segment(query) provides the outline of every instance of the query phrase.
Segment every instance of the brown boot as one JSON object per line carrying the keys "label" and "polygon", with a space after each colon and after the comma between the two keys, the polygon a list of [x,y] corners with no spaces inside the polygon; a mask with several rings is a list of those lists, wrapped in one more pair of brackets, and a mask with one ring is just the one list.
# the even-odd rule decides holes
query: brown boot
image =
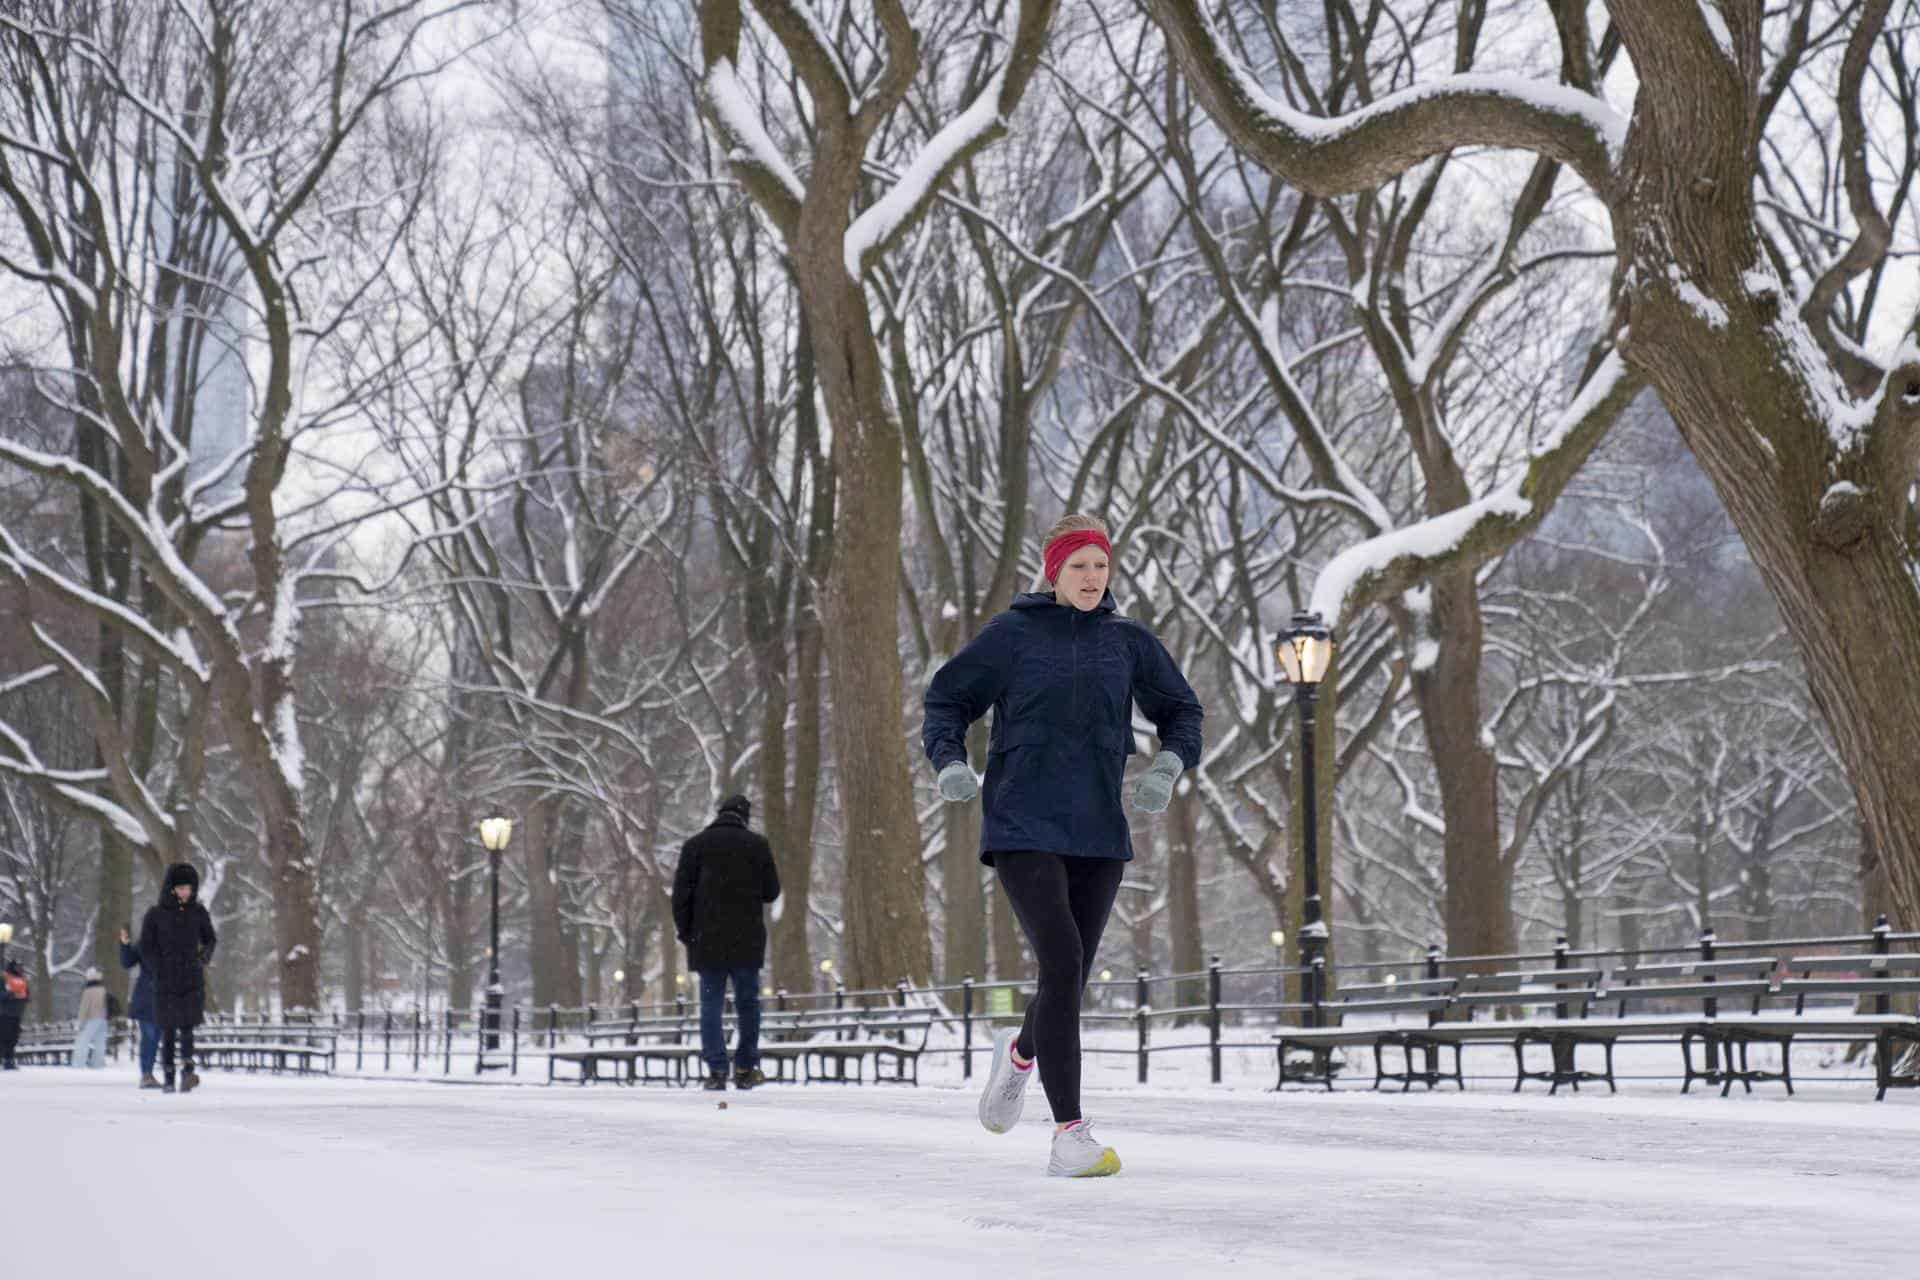
{"label": "brown boot", "polygon": [[180,1091],[183,1093],[190,1092],[200,1084],[200,1078],[192,1069],[188,1069],[182,1074]]}
{"label": "brown boot", "polygon": [[139,1088],[143,1090],[161,1088],[161,1082],[149,1071],[140,1077]]}

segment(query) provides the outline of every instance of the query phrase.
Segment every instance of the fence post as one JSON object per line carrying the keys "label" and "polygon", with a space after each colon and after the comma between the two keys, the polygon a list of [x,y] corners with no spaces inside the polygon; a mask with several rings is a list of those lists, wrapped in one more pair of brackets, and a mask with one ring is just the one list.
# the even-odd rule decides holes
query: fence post
{"label": "fence post", "polygon": [[[1878,916],[1872,930],[1872,948],[1875,955],[1884,957],[1890,953],[1890,939],[1891,927],[1887,916],[1883,913]],[[1877,1014],[1883,1016],[1890,1013],[1890,1000],[1888,995],[1882,994],[1875,997]],[[1889,970],[1883,966],[1877,969],[1877,976],[1884,978],[1891,976]]]}
{"label": "fence post", "polygon": [[1326,958],[1323,950],[1316,949],[1312,957],[1310,978],[1311,988],[1311,1027],[1318,1028],[1324,1026],[1324,1015],[1323,1006],[1325,987]]}
{"label": "fence post", "polygon": [[629,1015],[629,1032],[626,1043],[632,1045],[638,1045],[638,1024],[640,1017],[640,1008],[638,1000],[630,1000]]}
{"label": "fence post", "polygon": [[[836,978],[834,993],[834,1007],[836,1011],[844,1010],[846,993],[843,982]],[[840,1020],[836,1019],[836,1029],[834,1035],[835,1041],[842,1041],[854,1038],[853,1033],[838,1024]]]}
{"label": "fence post", "polygon": [[559,1009],[556,1003],[550,1002],[549,1009],[548,1047],[550,1051],[557,1047],[557,1030]]}
{"label": "fence post", "polygon": [[1136,981],[1136,1016],[1138,1041],[1137,1056],[1137,1079],[1139,1083],[1146,1083],[1149,1075],[1148,1056],[1149,1035],[1148,1028],[1149,1000],[1149,975],[1146,967],[1137,968]]}
{"label": "fence post", "polygon": [[974,976],[970,973],[963,975],[962,988],[962,1025],[963,1079],[971,1079],[972,1030],[972,1021],[974,986]]}
{"label": "fence post", "polygon": [[444,1011],[444,1041],[443,1045],[444,1055],[443,1074],[450,1076],[454,1034],[455,1030],[455,1014],[451,1004]]}
{"label": "fence post", "polygon": [[[1705,1041],[1703,1053],[1708,1074],[1706,1078],[1709,1083],[1718,1083],[1719,1067],[1719,1057],[1718,1046],[1714,1037],[1709,1036]],[[1709,927],[1701,934],[1699,943],[1700,955],[1703,962],[1710,962],[1714,959],[1717,936],[1713,928]],[[1718,1015],[1717,999],[1709,997],[1703,1001],[1704,1015],[1710,1019]],[[1706,983],[1715,982],[1714,977],[1710,973],[1702,976]]]}
{"label": "fence post", "polygon": [[1218,1084],[1222,1082],[1221,1014],[1221,995],[1222,983],[1221,960],[1218,954],[1209,956],[1208,977],[1209,1033],[1211,1061],[1211,1083]]}
{"label": "fence post", "polygon": [[[1426,960],[1425,977],[1430,980],[1437,980],[1441,978],[1442,951],[1438,944],[1430,943],[1426,950]],[[1430,1010],[1428,1014],[1429,1025],[1437,1025],[1442,1019],[1440,1010]]]}
{"label": "fence post", "polygon": [[365,1017],[365,1009],[360,1009],[356,1014],[355,1072],[363,1070],[364,1021]]}
{"label": "fence post", "polygon": [[903,977],[896,982],[895,989],[898,999],[898,1007],[903,1008],[907,1007],[908,1001],[908,995],[911,988],[911,984],[908,978]]}
{"label": "fence post", "polygon": [[784,987],[776,988],[775,995],[775,1007],[777,1011],[783,1013],[787,1011],[787,1004],[788,992]]}
{"label": "fence post", "polygon": [[412,1069],[415,1074],[419,1073],[422,1055],[424,1027],[421,1010],[416,1007],[413,1013],[413,1020]]}
{"label": "fence post", "polygon": [[385,1010],[383,1022],[383,1072],[390,1072],[392,1029],[392,1010]]}
{"label": "fence post", "polygon": [[[1563,970],[1569,967],[1569,943],[1566,935],[1558,935],[1554,944],[1554,969]],[[1565,1020],[1568,1015],[1568,1006],[1564,1003],[1557,1003],[1555,1007],[1556,1019]],[[1563,990],[1566,984],[1557,982],[1555,990]]]}
{"label": "fence post", "polygon": [[521,1015],[520,1008],[516,1005],[513,1010],[510,1058],[510,1075],[517,1077],[518,1044],[520,1036]]}

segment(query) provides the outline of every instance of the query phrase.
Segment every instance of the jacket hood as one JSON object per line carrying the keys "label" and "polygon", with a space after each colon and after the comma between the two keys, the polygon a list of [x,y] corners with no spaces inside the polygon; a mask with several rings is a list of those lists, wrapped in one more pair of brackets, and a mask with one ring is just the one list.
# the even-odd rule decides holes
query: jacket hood
{"label": "jacket hood", "polygon": [[[1014,597],[1011,606],[1015,610],[1071,609],[1075,606],[1058,602],[1051,591],[1020,593]],[[1117,611],[1117,604],[1109,588],[1092,612],[1099,613],[1110,613]]]}
{"label": "jacket hood", "polygon": [[184,884],[191,886],[194,891],[193,898],[197,899],[200,878],[195,868],[187,862],[171,865],[165,875],[159,900],[164,904],[174,900],[173,890],[179,885]]}

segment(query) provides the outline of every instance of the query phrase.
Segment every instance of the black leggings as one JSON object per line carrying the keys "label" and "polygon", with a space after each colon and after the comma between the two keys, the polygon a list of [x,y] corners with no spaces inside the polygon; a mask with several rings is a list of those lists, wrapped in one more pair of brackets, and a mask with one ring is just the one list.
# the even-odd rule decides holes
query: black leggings
{"label": "black leggings", "polygon": [[1125,863],[1117,859],[1074,857],[1042,852],[995,852],[996,872],[1037,959],[1037,992],[1027,1006],[1016,1047],[1022,1058],[1037,1059],[1041,1082],[1057,1124],[1082,1118],[1080,1099],[1081,1065],[1080,1022],[1081,995],[1124,873]]}
{"label": "black leggings", "polygon": [[169,1027],[162,1028],[161,1060],[164,1077],[168,1080],[174,1079],[176,1055],[176,1038],[180,1048],[184,1071],[191,1072],[195,1068],[194,1029],[190,1027]]}

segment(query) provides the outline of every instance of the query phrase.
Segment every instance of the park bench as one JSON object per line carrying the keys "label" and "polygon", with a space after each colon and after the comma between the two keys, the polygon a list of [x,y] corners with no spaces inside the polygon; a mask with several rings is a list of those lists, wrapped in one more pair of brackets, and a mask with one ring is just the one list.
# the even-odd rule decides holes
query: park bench
{"label": "park bench", "polygon": [[78,1033],[78,1022],[36,1023],[23,1029],[14,1051],[15,1060],[22,1065],[64,1065],[70,1060],[74,1041]]}
{"label": "park bench", "polygon": [[[1906,1046],[1920,1046],[1920,1018],[1890,1011],[1892,996],[1920,994],[1920,955],[1856,954],[1791,957],[1782,967],[1789,973],[1767,999],[1793,1002],[1792,1010],[1759,1008],[1711,1023],[1708,1033],[1727,1061],[1720,1069],[1723,1096],[1738,1081],[1749,1093],[1754,1082],[1779,1081],[1792,1096],[1791,1046],[1797,1038],[1874,1043],[1877,1099],[1883,1099],[1888,1088],[1920,1086],[1920,1073],[1896,1071],[1897,1060]],[[1757,1043],[1778,1048],[1781,1062],[1778,1072],[1751,1068],[1747,1051]],[[1859,1011],[1858,1004],[1869,997],[1876,1003],[1873,1012]]]}
{"label": "park bench", "polygon": [[[620,1017],[592,1022],[585,1030],[586,1047],[580,1049],[552,1050],[548,1055],[548,1082],[553,1084],[558,1063],[571,1063],[577,1070],[579,1084],[601,1080],[601,1067],[610,1064],[617,1069],[613,1078],[631,1084],[655,1082],[685,1085],[690,1076],[692,1062],[698,1062],[697,1014],[677,1014]],[[690,1027],[695,1039],[691,1044],[687,1039]]]}
{"label": "park bench", "polygon": [[[864,1083],[869,1061],[874,1082],[917,1083],[917,1061],[927,1042],[934,1016],[933,1010],[889,1007],[762,1011],[759,1050],[762,1070],[773,1083],[824,1081]],[[701,1056],[697,1014],[689,1013],[649,1017],[620,1017],[595,1022],[586,1029],[584,1047],[552,1050],[548,1055],[548,1081],[555,1082],[559,1063],[574,1065],[580,1084],[610,1078],[632,1084],[655,1082],[686,1085],[699,1076]],[[731,1042],[738,1024],[731,1010],[723,1023]],[[601,1073],[608,1065],[615,1069],[610,1077]]]}
{"label": "park bench", "polygon": [[808,1037],[798,1043],[803,1082],[864,1083],[864,1065],[871,1060],[873,1082],[917,1084],[918,1060],[925,1049],[937,1013],[933,1008],[883,1006],[872,1008],[811,1011],[811,1020],[797,1028]]}
{"label": "park bench", "polygon": [[[1405,1028],[1392,1025],[1348,1025],[1344,1019],[1353,1016],[1392,1018],[1408,1014],[1425,1015],[1429,1024],[1446,1009],[1458,981],[1452,977],[1346,985],[1335,1000],[1322,1005],[1323,1012],[1337,1019],[1333,1027],[1285,1028],[1275,1034],[1279,1072],[1276,1090],[1288,1083],[1317,1082],[1331,1090],[1335,1068],[1332,1057],[1334,1049],[1351,1046],[1370,1047],[1374,1061],[1376,1090],[1385,1081],[1399,1081],[1406,1091],[1416,1079],[1431,1087],[1446,1074],[1438,1071],[1432,1052],[1424,1053],[1425,1069],[1415,1067]],[[1403,1071],[1387,1071],[1383,1055],[1388,1047],[1400,1048],[1405,1054]],[[1288,1050],[1304,1050],[1309,1056],[1305,1062],[1288,1062]]]}
{"label": "park bench", "polygon": [[264,1069],[277,1073],[293,1068],[297,1073],[332,1073],[336,1057],[336,1031],[332,1026],[252,1022],[248,1023],[207,1023],[196,1031],[194,1056],[197,1066],[252,1071]]}
{"label": "park bench", "polygon": [[[1550,1093],[1567,1083],[1576,1089],[1583,1080],[1604,1080],[1612,1087],[1610,1043],[1605,1072],[1584,1071],[1575,1062],[1575,1051],[1594,1005],[1603,971],[1595,968],[1555,968],[1466,975],[1459,979],[1451,998],[1449,1012],[1463,1014],[1458,1020],[1437,1020],[1428,1027],[1400,1033],[1409,1054],[1418,1049],[1428,1060],[1428,1080],[1451,1079],[1463,1090],[1462,1051],[1468,1044],[1505,1042],[1515,1053],[1515,1092],[1531,1079],[1550,1082]],[[1527,1066],[1526,1049],[1530,1046],[1545,1046],[1551,1062],[1547,1070],[1532,1070]],[[1451,1050],[1453,1071],[1438,1068],[1438,1058]]]}

